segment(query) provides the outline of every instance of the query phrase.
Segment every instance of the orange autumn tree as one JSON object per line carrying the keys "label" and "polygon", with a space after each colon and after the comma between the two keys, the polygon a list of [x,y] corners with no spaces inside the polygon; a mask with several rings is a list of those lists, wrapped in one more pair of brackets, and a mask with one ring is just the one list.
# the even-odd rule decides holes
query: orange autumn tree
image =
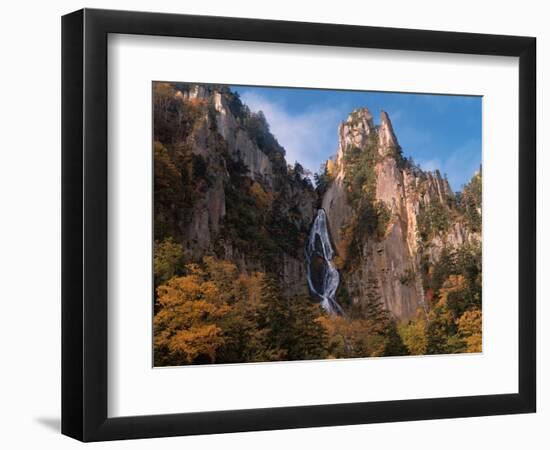
{"label": "orange autumn tree", "polygon": [[215,362],[217,350],[225,343],[226,339],[220,324],[224,318],[230,315],[237,295],[236,287],[242,286],[243,281],[236,283],[240,276],[238,269],[234,264],[211,257],[205,257],[202,264],[189,264],[185,266],[186,275],[172,278],[165,284],[158,287],[157,294],[158,312],[154,317],[155,337],[155,356],[160,365],[167,360],[177,363],[186,363]]}
{"label": "orange autumn tree", "polygon": [[225,297],[215,283],[207,279],[205,271],[199,266],[195,264],[186,266],[188,274],[184,276],[171,278],[166,284],[157,287],[157,301],[160,311],[155,315],[154,322],[156,359],[184,360],[187,364],[193,362],[199,358],[205,362],[215,362],[216,351],[224,342],[221,329],[215,322],[229,312],[230,308]]}
{"label": "orange autumn tree", "polygon": [[259,272],[241,273],[234,263],[206,256],[200,264],[186,264],[183,276],[176,276],[157,288],[156,312],[154,322],[155,365],[159,366],[168,365],[193,364],[216,362],[238,362],[239,355],[254,360],[250,347],[258,347],[262,336],[254,325],[257,316],[263,307],[261,288],[265,275]]}
{"label": "orange autumn tree", "polygon": [[312,304],[307,295],[284,296],[279,286],[280,281],[272,274],[267,275],[261,272],[241,272],[234,263],[206,256],[199,264],[186,264],[183,270],[184,276],[175,276],[157,288],[154,323],[154,350],[155,366],[214,363],[238,363],[256,361],[299,360],[325,358],[327,353],[325,348],[327,337],[323,327],[316,320],[322,313],[319,304]]}

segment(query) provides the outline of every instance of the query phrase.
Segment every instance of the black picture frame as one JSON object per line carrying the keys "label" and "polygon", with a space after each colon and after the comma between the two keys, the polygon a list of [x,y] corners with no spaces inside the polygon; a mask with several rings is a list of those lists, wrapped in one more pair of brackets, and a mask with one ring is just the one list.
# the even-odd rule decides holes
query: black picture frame
{"label": "black picture frame", "polygon": [[[536,93],[536,38],[525,37],[309,23],[103,10],[84,9],[62,17],[62,433],[83,441],[91,441],[341,425],[536,412]],[[108,383],[107,378],[107,193],[107,38],[110,33],[353,47],[519,57],[519,292],[519,384],[517,393],[460,397],[303,406],[109,418],[107,414]]]}

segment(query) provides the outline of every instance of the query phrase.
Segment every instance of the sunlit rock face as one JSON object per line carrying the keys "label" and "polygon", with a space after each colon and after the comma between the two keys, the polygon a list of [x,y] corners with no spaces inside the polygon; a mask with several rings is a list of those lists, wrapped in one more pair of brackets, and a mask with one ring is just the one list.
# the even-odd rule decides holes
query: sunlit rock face
{"label": "sunlit rock face", "polygon": [[[308,286],[303,246],[317,210],[318,196],[312,186],[295,180],[286,173],[287,165],[284,156],[284,149],[278,145],[278,160],[258,144],[258,134],[266,140],[277,141],[267,127],[255,135],[243,124],[242,107],[231,103],[232,95],[220,87],[179,83],[174,86],[174,100],[202,108],[201,113],[193,117],[194,122],[188,125],[191,130],[184,141],[175,143],[178,147],[189,149],[196,159],[201,160],[208,182],[197,182],[200,192],[178,221],[175,233],[183,245],[186,261],[200,260],[203,256],[215,254],[219,257],[233,262],[243,271],[270,271],[280,277],[282,292],[289,295],[307,294]],[[232,239],[224,239],[224,232],[227,233],[227,217],[237,205],[231,203],[230,192],[247,190],[251,192],[254,183],[254,190],[261,199],[264,216],[276,217],[293,228],[294,232],[299,234],[299,244],[291,251],[284,250],[284,244],[265,257],[253,257],[238,247]],[[235,187],[235,164],[243,167],[241,186]],[[278,244],[287,237],[270,237]],[[272,267],[268,267],[265,261],[269,258],[272,262]]]}
{"label": "sunlit rock face", "polygon": [[[423,257],[431,263],[438,261],[444,247],[455,247],[481,240],[480,234],[469,229],[462,220],[455,220],[447,230],[422,241],[420,237],[422,213],[431,205],[439,205],[447,212],[454,195],[448,182],[438,171],[430,172],[405,164],[389,114],[383,112],[377,122],[367,108],[355,109],[334,131],[338,137],[337,153],[331,163],[331,180],[322,194],[291,176],[280,145],[276,157],[262,146],[257,129],[255,133],[245,126],[242,113],[229,92],[212,86],[194,85],[175,87],[174,100],[195,105],[202,112],[194,117],[184,141],[173,143],[174,151],[188,152],[187,157],[198,162],[188,174],[193,177],[197,168],[206,174],[193,185],[195,194],[176,215],[176,205],[167,205],[164,214],[175,216],[174,234],[182,244],[187,261],[196,261],[207,255],[214,255],[233,262],[242,270],[248,272],[259,271],[275,273],[281,281],[282,291],[290,295],[310,293],[328,312],[338,314],[350,304],[361,303],[366,296],[367,274],[371,273],[376,279],[384,305],[398,319],[412,318],[424,305],[424,293],[421,270]],[[234,237],[226,238],[228,218],[237,206],[236,194],[243,194],[255,209],[261,203],[262,215],[253,216],[257,222],[266,217],[280,221],[280,235],[274,237],[266,233],[260,238],[273,240],[274,254],[253,257],[235,243]],[[363,220],[349,198],[365,194],[349,183],[349,151],[366,151],[376,153],[366,169],[372,177],[372,201],[385,207],[387,218],[376,236],[367,235],[363,229],[353,243],[348,229],[355,219],[360,224]],[[277,141],[265,123],[259,134],[265,140]],[[292,248],[285,244],[292,232],[297,238]],[[351,250],[356,258],[350,263],[344,263]],[[241,165],[242,173],[235,177],[236,165]],[[253,221],[248,226],[252,231],[259,225]],[[269,256],[271,266],[266,263],[264,256]],[[239,187],[235,183],[235,178],[241,178]],[[340,297],[345,290],[347,298]]]}
{"label": "sunlit rock face", "polygon": [[354,303],[361,302],[365,295],[367,273],[372,273],[377,279],[385,306],[397,319],[412,318],[418,310],[424,308],[424,293],[420,265],[423,254],[432,262],[437,261],[444,247],[454,247],[481,239],[479,233],[471,232],[460,220],[453,224],[447,232],[431,238],[429,242],[421,243],[419,239],[419,216],[430,204],[437,203],[447,210],[448,201],[455,196],[448,182],[438,171],[428,172],[420,170],[404,163],[389,115],[382,111],[379,125],[374,125],[371,113],[367,108],[354,110],[339,128],[339,143],[335,160],[334,177],[323,196],[321,204],[326,214],[331,236],[337,255],[345,255],[349,250],[349,239],[344,239],[344,230],[357,213],[349,203],[350,185],[345,183],[347,173],[346,152],[353,148],[366,149],[368,145],[374,145],[377,156],[371,168],[375,181],[374,202],[382,203],[390,214],[381,238],[367,237],[361,240],[360,249],[354,249],[359,255],[357,260],[349,267],[340,270],[341,281],[346,287]]}

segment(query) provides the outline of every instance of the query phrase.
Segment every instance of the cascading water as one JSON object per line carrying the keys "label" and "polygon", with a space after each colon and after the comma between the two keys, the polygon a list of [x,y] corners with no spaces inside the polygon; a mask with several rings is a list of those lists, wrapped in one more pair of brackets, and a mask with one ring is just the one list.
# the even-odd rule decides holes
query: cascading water
{"label": "cascading water", "polygon": [[336,301],[336,293],[340,280],[340,275],[332,261],[334,254],[327,226],[327,219],[324,209],[319,209],[317,213],[311,229],[305,251],[305,255],[307,264],[307,277],[309,288],[312,293],[320,298],[322,307],[328,312],[332,314],[343,314],[342,308]]}

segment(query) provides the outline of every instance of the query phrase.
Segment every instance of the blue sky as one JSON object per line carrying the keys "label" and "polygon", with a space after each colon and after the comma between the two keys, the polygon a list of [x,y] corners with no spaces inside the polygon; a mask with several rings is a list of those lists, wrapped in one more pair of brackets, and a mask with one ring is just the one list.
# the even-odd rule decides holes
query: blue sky
{"label": "blue sky", "polygon": [[453,189],[458,190],[467,182],[479,167],[481,162],[481,97],[353,91],[309,89],[269,88],[246,86],[231,86],[232,90],[237,91],[243,101],[253,111],[263,110],[272,132],[285,148],[287,162],[293,164],[296,160],[315,173],[324,161],[335,154],[337,147],[337,130],[340,123],[345,120],[352,110],[361,107],[369,108],[377,125],[382,109],[388,113],[405,156],[410,156],[426,170],[439,170],[447,175]]}

